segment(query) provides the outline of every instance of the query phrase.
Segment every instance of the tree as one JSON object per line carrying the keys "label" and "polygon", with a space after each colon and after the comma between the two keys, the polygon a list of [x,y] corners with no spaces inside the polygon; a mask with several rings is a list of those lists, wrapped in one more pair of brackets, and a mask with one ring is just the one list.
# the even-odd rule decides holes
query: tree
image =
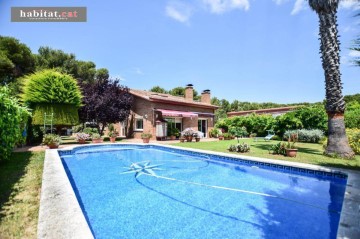
{"label": "tree", "polygon": [[71,126],[78,123],[78,113],[77,111],[81,104],[81,99],[82,97],[81,92],[76,80],[72,76],[53,70],[43,70],[24,77],[23,93],[21,96],[23,101],[28,104],[31,109],[33,109],[32,125],[44,125],[44,114],[50,115],[53,112],[53,125],[57,126],[58,131],[64,126]]}
{"label": "tree", "polygon": [[25,140],[24,135],[22,135],[23,129],[24,131],[26,121],[30,114],[27,108],[21,106],[16,99],[10,96],[9,91],[7,87],[0,87],[0,140],[1,144],[0,151],[0,161],[5,159],[9,159],[15,145],[20,142]]}
{"label": "tree", "polygon": [[95,81],[96,69],[96,64],[90,61],[76,61],[77,67],[77,73],[75,74],[75,78],[80,82],[92,83]]}
{"label": "tree", "polygon": [[[358,38],[354,40],[353,47],[352,46],[351,50],[356,51],[360,53],[360,36],[358,36]],[[354,63],[355,65],[360,66],[360,58],[358,55],[356,58],[355,56]],[[355,15],[358,17],[360,17],[360,13],[359,13]]]}
{"label": "tree", "polygon": [[168,93],[165,89],[159,86],[155,86],[151,88],[150,91],[153,92],[160,93],[164,93],[164,94]]}
{"label": "tree", "polygon": [[49,69],[56,69],[63,73],[71,75],[80,82],[85,82],[90,83],[95,81],[96,72],[103,76],[109,73],[104,71],[104,68],[98,70],[101,72],[97,72],[95,63],[88,61],[81,61],[77,60],[75,54],[70,54],[65,52],[61,50],[56,50],[49,47],[40,47],[38,51],[38,55],[36,55],[36,66],[38,70]]}
{"label": "tree", "polygon": [[129,117],[130,112],[133,102],[133,97],[129,92],[128,88],[120,85],[119,80],[101,79],[93,83],[85,83],[81,85],[82,90],[84,97],[82,102],[83,106],[79,109],[80,121],[84,123],[87,122],[95,122],[98,126],[99,133],[102,134],[105,128],[109,124],[114,123],[121,122],[125,120]]}
{"label": "tree", "polygon": [[231,104],[230,109],[232,111],[238,111],[239,105],[240,102],[238,100],[234,100]]}
{"label": "tree", "polygon": [[29,47],[24,44],[20,43],[16,38],[10,37],[0,36],[0,86],[7,84],[12,83],[18,78],[28,73],[34,72],[35,64],[35,59]]}
{"label": "tree", "polygon": [[108,79],[109,77],[109,73],[108,69],[104,68],[101,68],[96,70],[95,79],[98,80]]}
{"label": "tree", "polygon": [[319,15],[319,24],[320,48],[323,70],[324,68],[326,95],[326,103],[325,107],[328,117],[328,143],[324,153],[331,155],[337,155],[341,157],[348,158],[354,157],[355,154],[349,145],[347,136],[346,136],[344,119],[345,103],[342,93],[342,88],[339,65],[340,65],[339,48],[340,43],[338,39],[337,20],[337,11],[339,0],[309,0],[309,6]]}

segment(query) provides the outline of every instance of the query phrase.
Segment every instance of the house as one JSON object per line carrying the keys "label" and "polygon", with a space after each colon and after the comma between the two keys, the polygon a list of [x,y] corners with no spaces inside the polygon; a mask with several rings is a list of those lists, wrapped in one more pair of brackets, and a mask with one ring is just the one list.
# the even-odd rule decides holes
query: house
{"label": "house", "polygon": [[284,114],[288,112],[294,111],[296,109],[300,107],[301,106],[290,106],[288,107],[283,107],[273,108],[254,110],[243,111],[233,112],[228,112],[227,115],[228,117],[243,116],[249,115],[253,113],[258,114],[270,114],[274,117]]}
{"label": "house", "polygon": [[180,131],[181,131],[187,128],[191,128],[204,134],[204,137],[208,137],[210,131],[214,126],[214,114],[218,106],[212,105],[211,100],[210,90],[204,90],[201,95],[201,100],[196,102],[193,98],[194,94],[193,85],[188,84],[185,89],[185,96],[183,97],[175,96],[168,94],[157,93],[143,90],[129,89],[134,98],[133,106],[128,121],[120,123],[120,136],[125,136],[127,131],[135,138],[141,138],[141,133],[152,133],[153,139],[164,140],[168,135],[167,130],[171,123],[171,127],[175,127]]}

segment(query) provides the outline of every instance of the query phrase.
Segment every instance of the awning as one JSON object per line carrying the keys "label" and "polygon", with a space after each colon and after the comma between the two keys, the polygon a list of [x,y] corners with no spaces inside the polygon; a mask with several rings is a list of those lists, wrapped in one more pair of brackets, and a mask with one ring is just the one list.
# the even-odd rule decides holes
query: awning
{"label": "awning", "polygon": [[191,112],[179,111],[171,110],[159,109],[155,109],[155,111],[159,111],[161,112],[163,116],[174,117],[196,117],[199,116],[195,113]]}

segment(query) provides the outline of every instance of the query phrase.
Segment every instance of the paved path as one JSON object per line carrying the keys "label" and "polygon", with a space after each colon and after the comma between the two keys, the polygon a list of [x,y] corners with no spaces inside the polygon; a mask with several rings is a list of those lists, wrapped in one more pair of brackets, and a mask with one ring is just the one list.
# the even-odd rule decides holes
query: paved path
{"label": "paved path", "polygon": [[[35,146],[26,146],[14,149],[14,152],[33,152],[44,151],[49,148],[46,146],[39,145]],[[149,142],[155,142],[161,144],[173,144],[181,142],[178,140],[170,140],[158,141],[152,140]],[[137,143],[142,143],[142,139],[125,139],[121,141],[118,142]],[[201,142],[207,142],[216,141],[219,139],[215,138],[205,138],[200,141]],[[59,146],[59,148],[63,148],[71,146],[76,146],[81,144],[63,144]],[[195,143],[195,141],[192,142]],[[105,142],[108,143],[110,142]]]}

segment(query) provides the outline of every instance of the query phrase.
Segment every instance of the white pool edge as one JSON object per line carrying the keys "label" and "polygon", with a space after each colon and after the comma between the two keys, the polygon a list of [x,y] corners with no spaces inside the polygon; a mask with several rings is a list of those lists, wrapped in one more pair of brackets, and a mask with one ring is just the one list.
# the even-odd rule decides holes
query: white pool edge
{"label": "white pool edge", "polygon": [[38,227],[37,238],[55,239],[68,239],[72,238],[83,239],[90,239],[94,238],[85,218],[64,168],[57,151],[53,149],[51,150],[46,150],[42,182]]}
{"label": "white pool edge", "polygon": [[[44,169],[42,183],[38,228],[38,239],[56,238],[60,239],[77,238],[94,238],[76,197],[59,156],[57,150],[47,150],[45,156]],[[338,231],[337,238],[347,239],[360,238],[360,172],[358,171],[334,168],[320,166],[293,162],[269,159],[247,156],[241,154],[237,155],[197,149],[193,149],[168,145],[150,143],[150,145],[185,150],[209,154],[232,157],[246,160],[269,163],[328,172],[339,172],[347,174],[348,178]],[[95,145],[89,144],[90,145],[72,146],[60,150],[70,150],[79,147],[89,147]],[[121,143],[119,144],[140,145],[145,145],[137,143]],[[110,143],[100,145],[115,145]]]}

